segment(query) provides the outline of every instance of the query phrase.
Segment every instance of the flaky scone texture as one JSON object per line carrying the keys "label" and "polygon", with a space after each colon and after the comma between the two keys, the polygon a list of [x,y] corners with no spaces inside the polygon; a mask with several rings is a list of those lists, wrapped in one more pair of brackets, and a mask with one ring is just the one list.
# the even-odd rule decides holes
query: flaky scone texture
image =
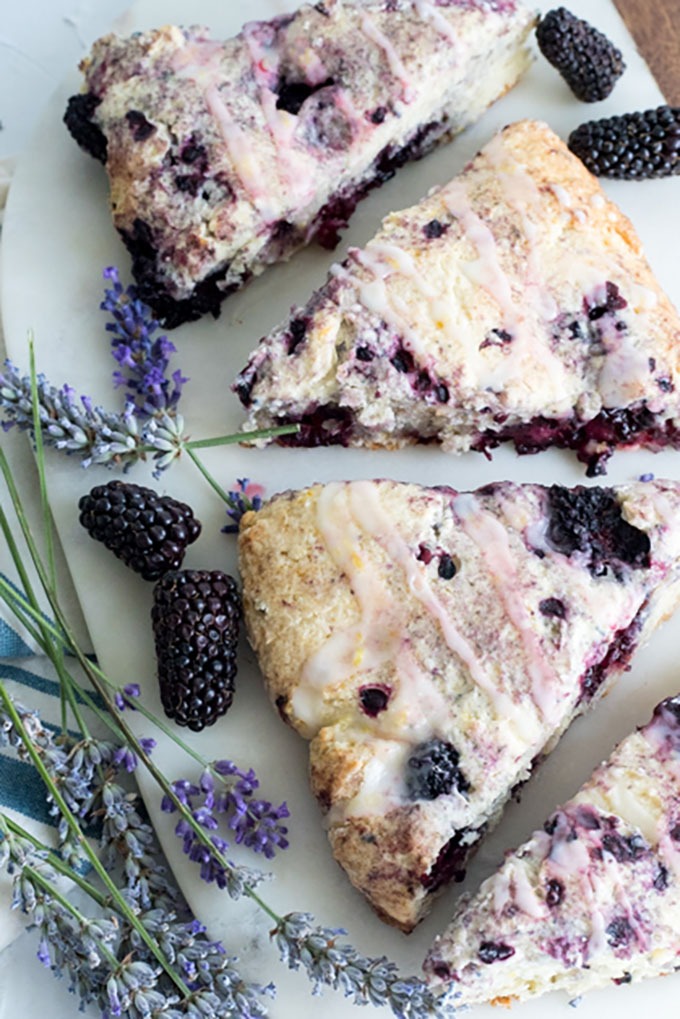
{"label": "flaky scone texture", "polygon": [[533,837],[512,853],[475,896],[461,901],[449,929],[436,939],[424,966],[434,988],[453,987],[461,1006],[485,1003],[521,1001],[558,988],[573,998],[595,988],[672,973],[678,968],[680,944],[680,695],[658,704],[650,723],[624,740],[570,801],[556,811]]}
{"label": "flaky scone texture", "polygon": [[334,854],[354,884],[386,920],[408,931],[420,920],[434,892],[462,872],[471,849],[495,822],[513,787],[527,778],[535,759],[550,749],[574,716],[597,696],[659,621],[674,609],[680,593],[680,486],[672,482],[640,483],[617,489],[569,489],[500,483],[471,494],[387,481],[360,481],[319,485],[278,496],[242,520],[239,547],[246,624],[273,702],[284,720],[310,741],[311,786],[323,810]]}
{"label": "flaky scone texture", "polygon": [[72,100],[66,120],[77,140],[107,162],[114,222],[133,254],[134,268],[146,300],[172,322],[218,308],[224,295],[315,237],[331,248],[360,198],[409,159],[421,157],[435,143],[461,130],[517,81],[530,62],[526,39],[536,18],[517,0],[494,4],[476,0],[439,5],[429,0],[326,0],[265,21],[250,21],[232,40],[213,40],[205,28],[168,26],[122,38],[110,35],[98,40],[83,64],[84,96]]}
{"label": "flaky scone texture", "polygon": [[452,452],[489,449],[508,439],[523,453],[554,445],[574,448],[595,474],[616,446],[679,444],[680,319],[653,275],[633,226],[581,163],[545,123],[522,120],[503,129],[452,182],[434,190],[416,206],[390,214],[365,248],[353,249],[306,305],[293,309],[290,318],[261,341],[234,387],[249,412],[249,428],[291,421],[302,423],[298,437],[281,439],[282,444],[337,444],[391,448],[433,440]]}

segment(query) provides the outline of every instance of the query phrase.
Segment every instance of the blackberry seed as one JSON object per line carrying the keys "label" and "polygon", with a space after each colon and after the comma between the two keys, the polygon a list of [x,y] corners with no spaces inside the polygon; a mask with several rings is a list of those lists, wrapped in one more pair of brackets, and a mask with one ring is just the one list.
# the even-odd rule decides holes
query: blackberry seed
{"label": "blackberry seed", "polygon": [[187,548],[200,534],[201,526],[189,506],[168,496],[161,496],[152,489],[115,480],[104,485],[96,486],[79,500],[80,522],[94,539],[100,541],[128,566],[147,580],[155,581],[169,571],[180,568]]}
{"label": "blackberry seed", "polygon": [[563,7],[549,11],[540,21],[535,32],[539,48],[549,63],[557,69],[575,96],[585,102],[594,102],[607,98],[626,66],[621,53],[606,36],[584,20],[577,17]]}
{"label": "blackberry seed", "polygon": [[182,726],[198,731],[213,723],[226,712],[232,703],[237,665],[236,659],[241,613],[240,597],[234,579],[221,571],[181,570],[167,574],[156,584],[151,616],[155,643],[161,699],[166,715]]}

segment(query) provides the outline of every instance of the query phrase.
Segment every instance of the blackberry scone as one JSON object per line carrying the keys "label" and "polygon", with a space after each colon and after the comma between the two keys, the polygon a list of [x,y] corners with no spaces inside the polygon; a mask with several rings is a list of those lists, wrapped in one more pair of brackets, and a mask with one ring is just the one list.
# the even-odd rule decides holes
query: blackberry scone
{"label": "blackberry scone", "polygon": [[242,519],[239,543],[245,621],[272,699],[282,718],[310,742],[311,785],[324,813],[333,853],[352,881],[384,919],[408,932],[422,917],[435,890],[462,875],[469,853],[497,820],[512,789],[528,777],[535,762],[550,750],[569,723],[626,667],[634,650],[680,600],[680,483],[659,481],[616,488],[568,488],[498,483],[469,494],[390,481],[334,483],[279,495]]}
{"label": "blackberry scone", "polygon": [[84,91],[71,99],[64,120],[80,146],[107,164],[114,222],[130,251],[141,296],[169,327],[218,309],[223,298],[269,264],[285,258],[312,239],[332,248],[360,198],[409,159],[416,159],[475,120],[487,106],[513,86],[529,64],[527,38],[536,17],[517,0],[327,0],[269,20],[248,22],[237,37],[224,41],[211,40],[206,29],[169,26],[123,38],[111,34],[97,41],[82,64]]}
{"label": "blackberry scone", "polygon": [[545,124],[526,121],[510,125],[487,144],[457,179],[431,193],[419,205],[390,215],[365,249],[353,249],[305,306],[294,309],[289,320],[263,339],[233,387],[248,411],[250,428],[297,421],[301,431],[278,441],[308,446],[335,444],[394,448],[417,442],[439,442],[447,451],[487,450],[511,440],[521,454],[553,446],[574,448],[592,475],[600,473],[614,448],[680,446],[680,318],[652,274],[632,225],[605,195],[598,182]]}
{"label": "blackberry scone", "polygon": [[559,988],[574,998],[591,989],[670,973],[680,968],[680,695],[659,703],[649,724],[626,738],[569,802],[562,806],[532,838],[511,854],[473,898],[461,901],[450,927],[435,942],[424,965],[430,981],[439,988],[453,985],[461,1006],[491,1002],[509,1004]]}

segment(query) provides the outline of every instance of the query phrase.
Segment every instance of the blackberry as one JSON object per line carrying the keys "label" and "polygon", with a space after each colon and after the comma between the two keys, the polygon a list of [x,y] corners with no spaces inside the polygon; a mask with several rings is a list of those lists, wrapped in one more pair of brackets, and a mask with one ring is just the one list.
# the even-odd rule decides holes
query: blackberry
{"label": "blackberry", "polygon": [[626,66],[621,53],[603,34],[584,20],[580,19],[564,8],[560,7],[550,11],[540,20],[536,30],[538,46],[544,56],[559,72],[575,96],[585,102],[594,102],[607,98]]}
{"label": "blackberry", "polygon": [[568,146],[594,175],[602,177],[639,180],[670,176],[680,173],[680,107],[666,106],[642,112],[635,112],[583,123],[569,135]]}
{"label": "blackberry", "polygon": [[236,658],[241,612],[240,596],[234,579],[221,571],[193,570],[179,570],[167,574],[156,584],[151,616],[155,643],[161,699],[166,715],[180,725],[199,731],[225,714],[232,702],[237,668]]}
{"label": "blackberry", "polygon": [[145,487],[115,480],[103,485],[95,487],[79,500],[80,522],[94,539],[100,541],[128,566],[147,580],[156,581],[166,573],[181,566],[187,546],[196,540],[201,530],[201,524],[194,516],[190,507],[168,496],[161,496],[153,490]]}
{"label": "blackberry", "polygon": [[416,746],[408,760],[406,770],[406,788],[411,800],[433,800],[441,795],[450,793],[454,788],[463,794],[469,790],[470,785],[462,771],[458,767],[459,753],[451,743],[434,738]]}

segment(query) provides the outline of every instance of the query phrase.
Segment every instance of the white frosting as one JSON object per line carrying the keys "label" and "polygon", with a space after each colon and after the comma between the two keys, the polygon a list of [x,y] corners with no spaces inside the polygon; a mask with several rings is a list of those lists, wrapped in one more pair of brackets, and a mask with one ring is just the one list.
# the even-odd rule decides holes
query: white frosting
{"label": "white frosting", "polygon": [[428,0],[413,0],[413,5],[416,12],[422,19],[431,23],[436,30],[451,43],[455,51],[460,42],[458,35],[451,24],[436,6]]}
{"label": "white frosting", "polygon": [[400,83],[402,87],[402,95],[404,102],[409,103],[415,98],[416,92],[410,76],[396,50],[390,40],[378,27],[368,14],[364,13],[360,20],[360,27],[365,36],[383,51],[392,74]]}
{"label": "white frosting", "polygon": [[482,509],[474,496],[470,494],[460,494],[452,501],[452,508],[465,532],[476,544],[484,560],[490,575],[510,620],[517,631],[525,652],[528,674],[531,680],[533,700],[545,721],[552,723],[557,715],[561,691],[561,685],[558,675],[547,660],[533,627],[522,596],[521,587],[512,555],[506,530],[496,518]]}

